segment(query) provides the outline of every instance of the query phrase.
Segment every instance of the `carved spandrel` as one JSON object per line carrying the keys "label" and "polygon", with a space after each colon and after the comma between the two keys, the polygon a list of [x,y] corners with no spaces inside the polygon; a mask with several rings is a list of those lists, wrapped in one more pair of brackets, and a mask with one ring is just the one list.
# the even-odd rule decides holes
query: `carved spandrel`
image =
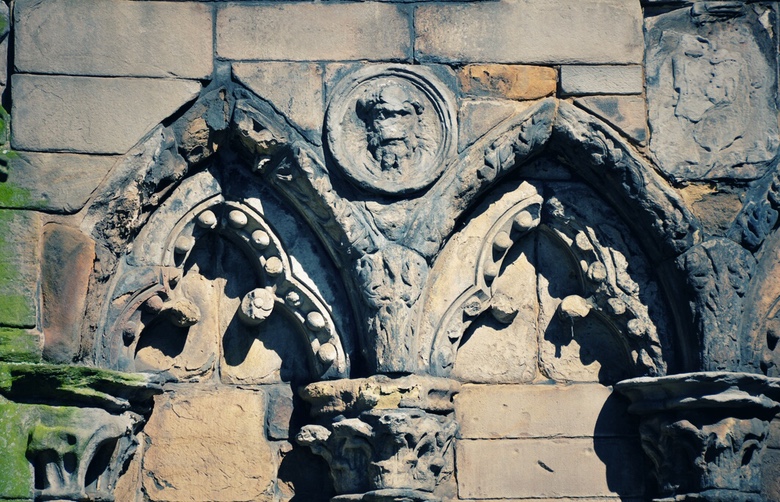
{"label": "carved spandrel", "polygon": [[723,177],[753,179],[760,177],[777,153],[778,143],[777,111],[774,96],[776,61],[768,55],[775,51],[770,32],[754,9],[741,2],[726,3],[698,1],[691,6],[649,18],[646,23],[647,67],[647,89],[652,151],[664,171],[678,179],[715,179]]}

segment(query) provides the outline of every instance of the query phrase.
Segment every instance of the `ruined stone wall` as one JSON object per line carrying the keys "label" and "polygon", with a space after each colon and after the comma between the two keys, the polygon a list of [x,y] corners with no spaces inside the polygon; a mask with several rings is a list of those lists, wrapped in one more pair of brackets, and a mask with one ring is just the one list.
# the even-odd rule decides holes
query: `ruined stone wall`
{"label": "ruined stone wall", "polygon": [[0,4],[0,86],[3,93],[0,198],[0,500],[233,501],[396,501],[647,500],[780,501],[780,386],[777,347],[780,331],[778,116],[778,2],[657,0],[292,1],[16,0]]}

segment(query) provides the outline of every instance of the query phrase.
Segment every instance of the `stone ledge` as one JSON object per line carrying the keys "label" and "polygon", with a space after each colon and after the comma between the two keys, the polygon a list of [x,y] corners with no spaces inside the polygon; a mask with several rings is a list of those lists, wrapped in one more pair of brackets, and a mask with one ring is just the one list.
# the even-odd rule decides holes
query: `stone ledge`
{"label": "stone ledge", "polygon": [[213,62],[212,7],[207,4],[192,2],[140,2],[121,0],[53,0],[43,3],[39,0],[23,0],[15,3],[15,67],[19,72],[83,75],[205,78],[211,75]]}
{"label": "stone ledge", "polygon": [[390,4],[368,3],[329,3],[313,4],[307,3],[246,5],[240,4],[230,4],[220,7],[217,14],[217,55],[222,58],[238,60],[289,60],[294,61],[345,60],[398,61],[411,59],[411,38],[409,14],[405,8]]}

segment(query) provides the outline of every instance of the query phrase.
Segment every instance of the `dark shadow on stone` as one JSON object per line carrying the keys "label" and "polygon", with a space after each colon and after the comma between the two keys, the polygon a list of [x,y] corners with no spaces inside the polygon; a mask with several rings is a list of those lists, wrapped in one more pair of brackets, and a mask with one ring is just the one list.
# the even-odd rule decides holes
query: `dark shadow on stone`
{"label": "dark shadow on stone", "polygon": [[315,455],[307,448],[296,445],[290,451],[283,454],[278,473],[278,483],[285,486],[285,491],[289,490],[294,492],[294,496],[288,500],[291,502],[328,502],[335,494],[332,481],[329,475],[329,469],[325,460]]}
{"label": "dark shadow on stone", "polygon": [[146,348],[151,348],[156,349],[169,358],[176,358],[183,352],[187,339],[189,328],[176,326],[168,322],[164,319],[159,319],[158,321],[145,328],[140,335],[139,341],[136,347],[136,355],[142,350]]}
{"label": "dark shadow on stone", "polygon": [[593,444],[595,453],[605,466],[608,488],[619,495],[622,500],[644,500],[646,488],[653,485],[649,473],[649,462],[641,448],[638,430],[639,426],[637,418],[627,412],[629,401],[623,396],[612,393],[605,402],[597,419],[593,435]]}

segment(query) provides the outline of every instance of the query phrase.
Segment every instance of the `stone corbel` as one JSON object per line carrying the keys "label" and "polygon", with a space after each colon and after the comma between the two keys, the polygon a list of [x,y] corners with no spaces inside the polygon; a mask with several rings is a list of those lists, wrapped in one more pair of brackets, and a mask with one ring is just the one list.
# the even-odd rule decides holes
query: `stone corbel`
{"label": "stone corbel", "polygon": [[688,501],[729,502],[759,502],[763,500],[761,496],[761,460],[765,447],[771,421],[780,409],[780,379],[745,373],[715,372],[701,372],[654,378],[645,377],[622,381],[614,389],[631,399],[630,412],[640,415],[640,432],[643,449],[652,462],[660,493],[654,502]]}
{"label": "stone corbel", "polygon": [[459,391],[459,383],[447,379],[421,376],[410,376],[394,379],[381,375],[368,378],[314,383],[301,390],[301,397],[312,405],[312,414],[318,423],[304,426],[295,439],[328,461],[337,495],[331,502],[363,501],[368,502],[439,502],[434,492],[446,473],[452,471],[452,443],[458,429],[453,414],[453,396]]}
{"label": "stone corbel", "polygon": [[4,445],[3,457],[0,461],[0,472],[5,480],[16,480],[18,495],[37,500],[112,501],[114,488],[125,463],[134,452],[138,443],[136,437],[151,410],[153,396],[162,392],[159,376],[122,373],[83,367],[0,363],[0,444]]}

